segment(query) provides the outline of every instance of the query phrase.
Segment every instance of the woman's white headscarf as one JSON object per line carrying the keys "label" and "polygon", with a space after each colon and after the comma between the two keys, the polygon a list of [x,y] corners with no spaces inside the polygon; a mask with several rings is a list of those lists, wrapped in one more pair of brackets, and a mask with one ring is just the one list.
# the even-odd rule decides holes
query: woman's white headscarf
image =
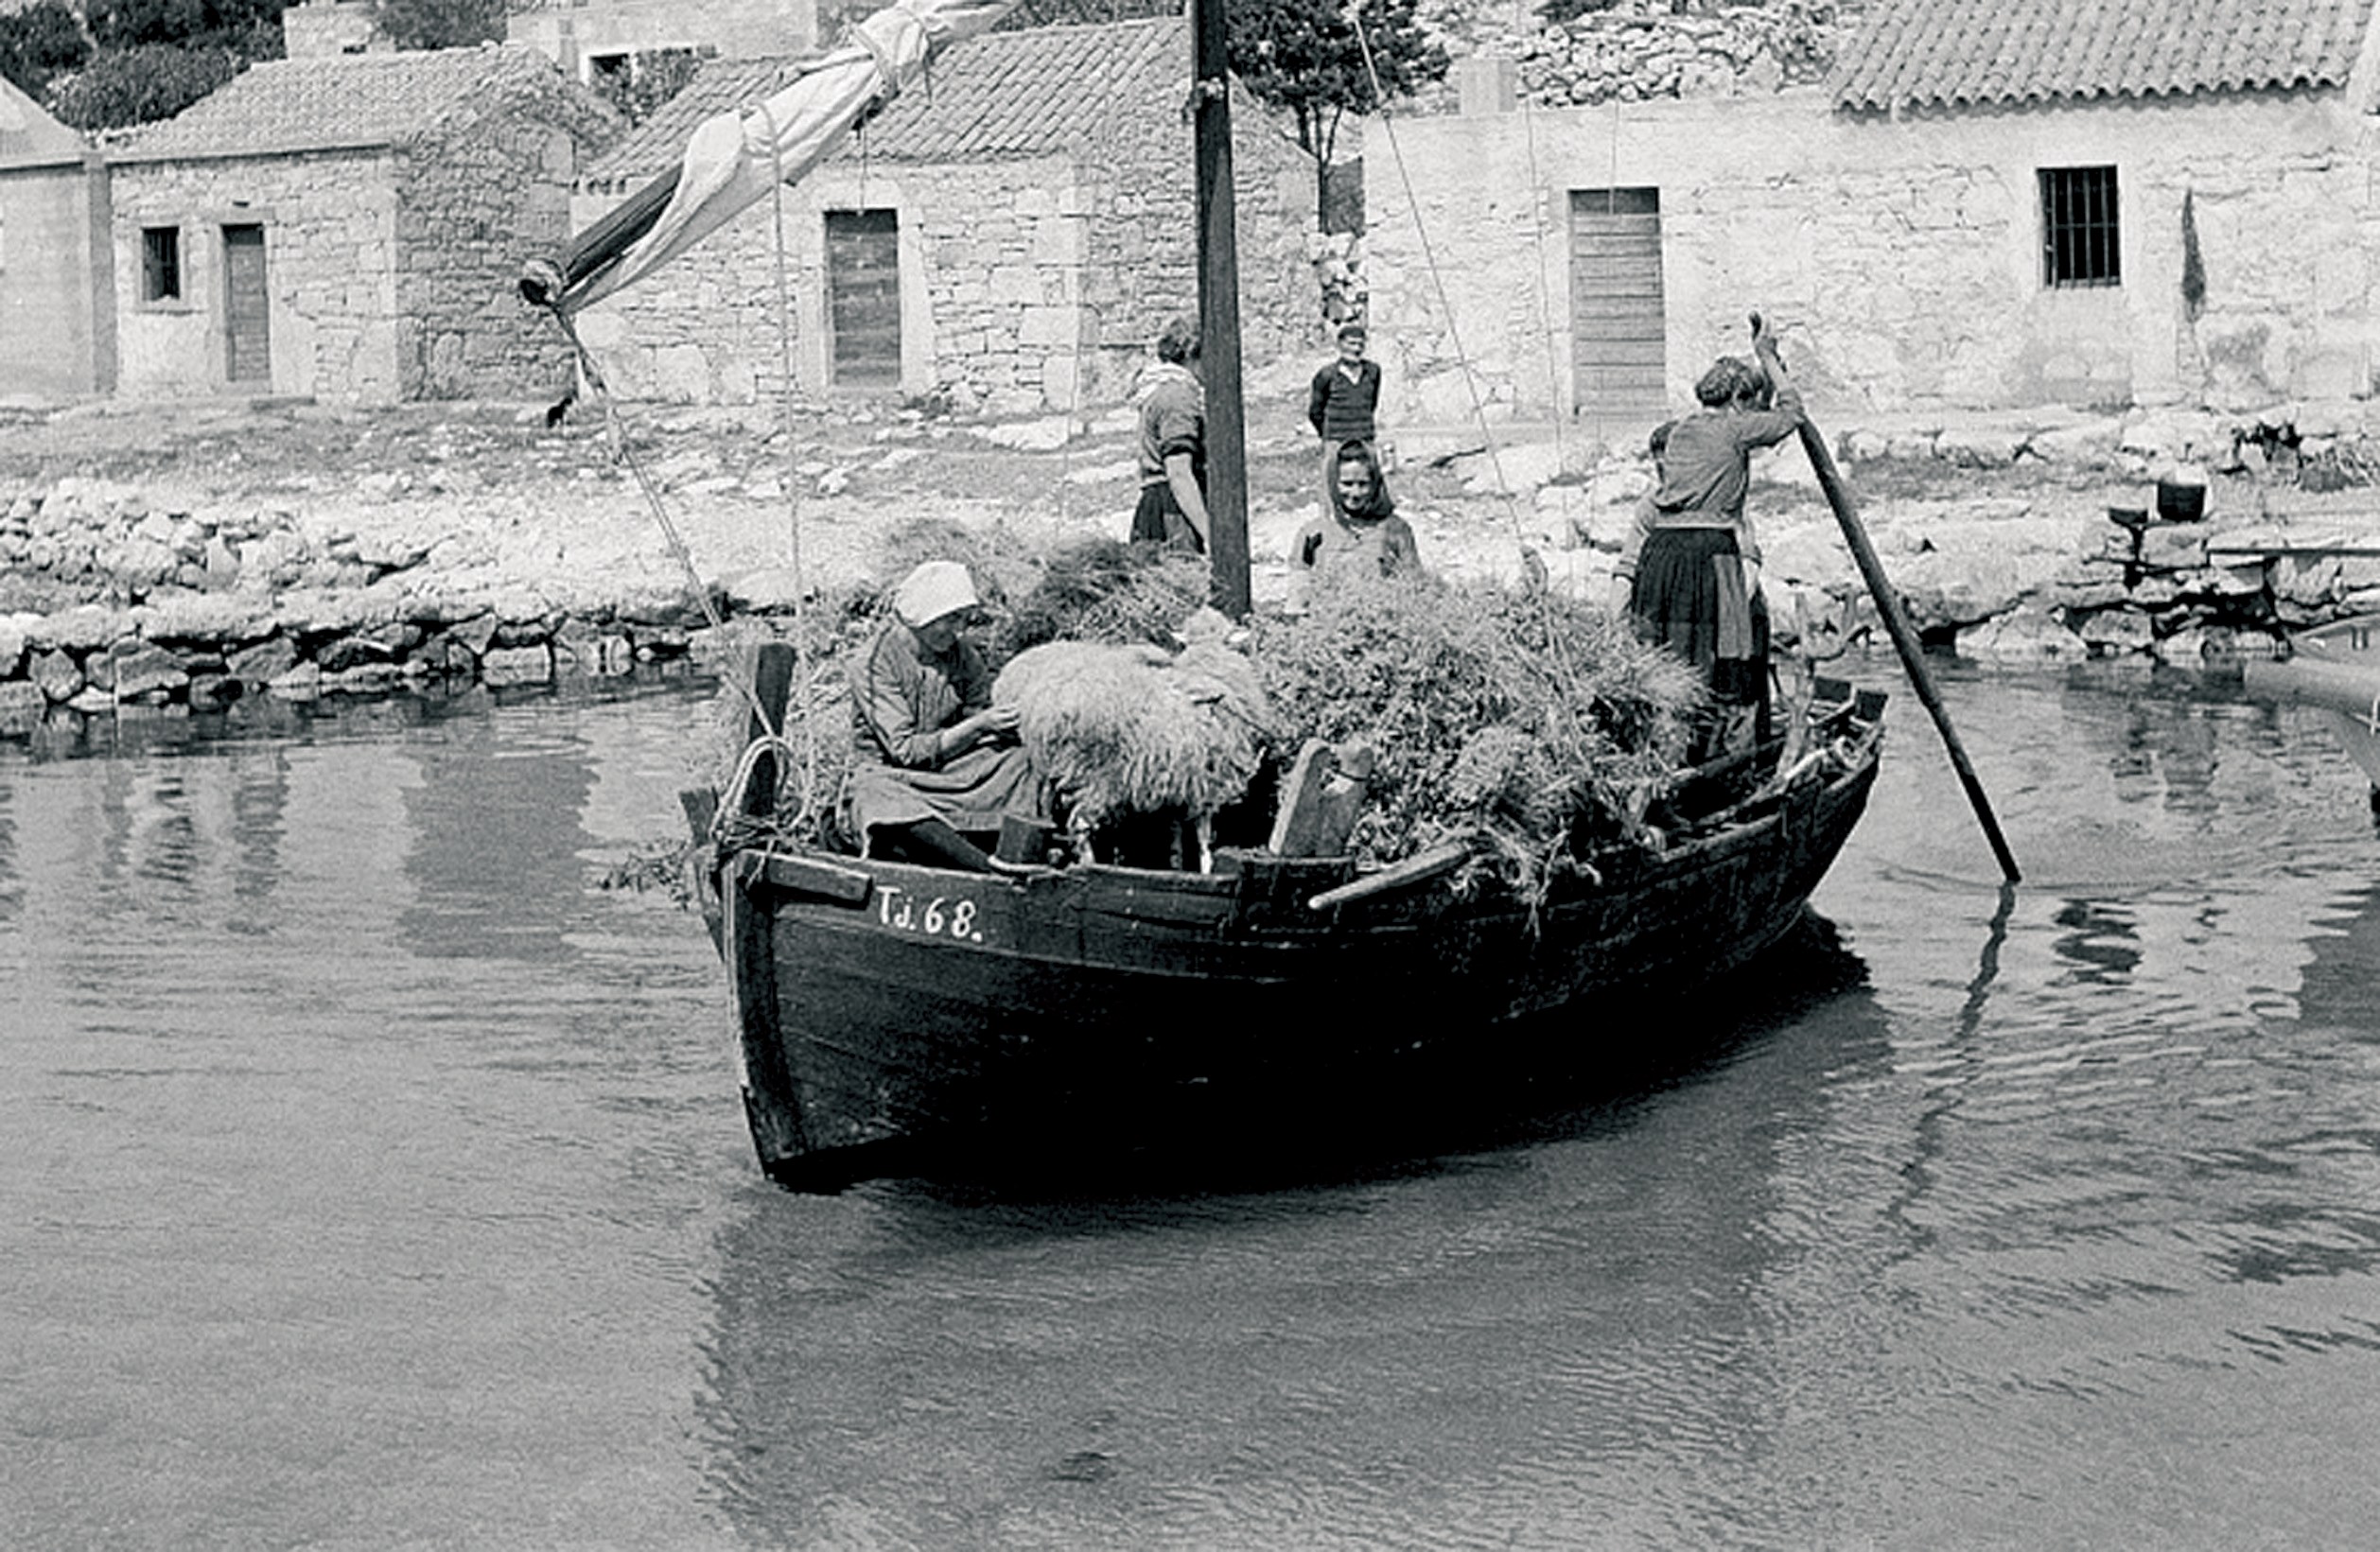
{"label": "woman's white headscarf", "polygon": [[921,629],[954,612],[977,606],[979,601],[966,567],[956,561],[939,560],[920,563],[896,587],[891,603],[898,618],[911,629]]}

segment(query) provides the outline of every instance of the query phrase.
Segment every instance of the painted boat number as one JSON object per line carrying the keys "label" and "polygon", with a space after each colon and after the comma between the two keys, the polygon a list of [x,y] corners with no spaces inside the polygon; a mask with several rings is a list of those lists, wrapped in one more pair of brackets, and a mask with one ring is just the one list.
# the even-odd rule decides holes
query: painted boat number
{"label": "painted boat number", "polygon": [[986,941],[978,923],[980,906],[976,900],[961,897],[934,897],[929,902],[897,887],[881,883],[876,887],[880,924],[893,929],[976,943]]}

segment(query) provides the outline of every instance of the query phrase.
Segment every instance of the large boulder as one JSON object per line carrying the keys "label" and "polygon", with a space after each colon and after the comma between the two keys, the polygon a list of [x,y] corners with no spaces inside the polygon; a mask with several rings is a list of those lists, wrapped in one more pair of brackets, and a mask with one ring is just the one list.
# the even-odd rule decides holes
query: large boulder
{"label": "large boulder", "polygon": [[13,679],[0,682],[0,733],[19,734],[30,731],[40,724],[47,709],[48,700],[40,688],[29,680]]}
{"label": "large boulder", "polygon": [[81,604],[45,616],[27,632],[28,642],[41,647],[83,654],[106,648],[121,637],[133,634],[133,624],[127,612],[96,604]]}
{"label": "large boulder", "polygon": [[1954,647],[1961,656],[2007,662],[2038,663],[2082,660],[2091,654],[2089,643],[2048,612],[2033,606],[2021,606],[2008,613],[1958,631]]}
{"label": "large boulder", "polygon": [[[108,679],[119,699],[145,697],[156,692],[170,693],[184,689],[190,678],[180,659],[153,643],[127,638],[116,643],[106,656]],[[101,676],[95,671],[100,659],[95,659],[85,669],[97,681]]]}
{"label": "large boulder", "polygon": [[79,663],[71,654],[62,650],[43,650],[34,652],[27,666],[27,677],[51,703],[66,703],[85,689],[87,681]]}
{"label": "large boulder", "polygon": [[233,677],[249,685],[269,685],[297,666],[298,654],[295,646],[285,636],[276,636],[228,655],[225,671]]}
{"label": "large boulder", "polygon": [[133,627],[149,640],[235,645],[259,639],[272,633],[273,618],[270,604],[260,596],[175,590],[156,594],[130,612]]}

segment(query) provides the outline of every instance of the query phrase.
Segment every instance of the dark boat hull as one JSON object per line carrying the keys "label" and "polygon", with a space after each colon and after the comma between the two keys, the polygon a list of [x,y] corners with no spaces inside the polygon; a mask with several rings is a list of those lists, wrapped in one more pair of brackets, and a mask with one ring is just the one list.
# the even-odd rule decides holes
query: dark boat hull
{"label": "dark boat hull", "polygon": [[1291,862],[1247,854],[1212,876],[1099,867],[985,875],[803,853],[738,851],[721,868],[721,946],[730,970],[747,1109],[763,1167],[785,1184],[828,1188],[895,1167],[901,1154],[951,1145],[1096,1151],[1181,1107],[1324,1110],[1381,1085],[1452,1070],[1527,1075],[1631,1055],[1677,1033],[1644,1016],[1650,1001],[1724,979],[1791,930],[1862,812],[1877,769],[1874,736],[1846,771],[1805,780],[1741,823],[1665,853],[1611,857],[1601,880],[1569,879],[1538,910],[1462,901],[1441,887],[1415,888],[1314,913],[1306,900],[1352,876],[1345,861]]}
{"label": "dark boat hull", "polygon": [[2245,667],[2246,687],[2250,693],[2316,706],[2331,713],[2335,731],[2343,748],[2366,776],[2380,805],[2380,616],[2366,615],[2338,621],[2292,636],[2288,655],[2268,661],[2252,659]]}

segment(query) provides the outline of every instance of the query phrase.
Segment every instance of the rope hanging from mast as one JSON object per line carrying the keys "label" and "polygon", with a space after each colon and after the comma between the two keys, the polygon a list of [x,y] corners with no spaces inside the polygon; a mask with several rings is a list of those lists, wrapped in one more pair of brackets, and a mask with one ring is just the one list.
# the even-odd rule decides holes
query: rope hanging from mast
{"label": "rope hanging from mast", "polygon": [[1532,576],[1542,571],[1542,564],[1526,541],[1515,498],[1505,477],[1496,441],[1488,425],[1475,373],[1471,369],[1442,273],[1419,205],[1387,103],[1371,44],[1357,4],[1349,13],[1371,84],[1374,102],[1413,219],[1427,270],[1460,363],[1471,409],[1478,423],[1516,547]]}

